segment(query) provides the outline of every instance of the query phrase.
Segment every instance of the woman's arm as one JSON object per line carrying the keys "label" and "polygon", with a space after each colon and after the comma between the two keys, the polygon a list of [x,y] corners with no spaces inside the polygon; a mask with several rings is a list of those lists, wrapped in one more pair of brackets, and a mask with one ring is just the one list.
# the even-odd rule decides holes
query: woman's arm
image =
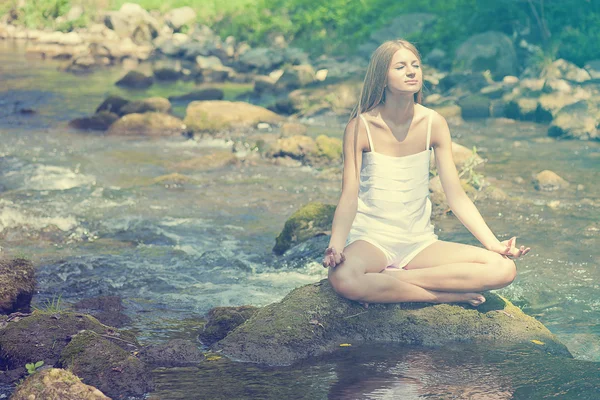
{"label": "woman's arm", "polygon": [[495,251],[499,250],[502,251],[507,247],[502,245],[487,225],[476,207],[466,194],[462,188],[453,158],[452,151],[452,145],[450,132],[445,118],[435,112],[432,124],[432,143],[434,147],[437,168],[441,183],[445,193],[449,206],[452,211],[461,222],[483,245],[487,249]]}
{"label": "woman's arm", "polygon": [[360,124],[358,133],[357,144],[355,147],[355,130],[358,117],[350,121],[346,127],[343,140],[343,165],[342,190],[332,223],[332,232],[329,247],[333,247],[340,255],[345,246],[345,243],[355,217],[357,209],[358,201],[359,182],[357,171],[360,171],[362,160],[362,152],[365,145],[366,137]]}

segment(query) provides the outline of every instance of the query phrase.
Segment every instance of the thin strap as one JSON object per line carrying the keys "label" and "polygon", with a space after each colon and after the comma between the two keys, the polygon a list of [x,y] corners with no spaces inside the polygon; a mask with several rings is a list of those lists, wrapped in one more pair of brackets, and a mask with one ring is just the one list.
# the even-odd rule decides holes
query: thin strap
{"label": "thin strap", "polygon": [[360,117],[363,121],[365,125],[371,153],[372,152],[374,152],[374,148],[371,137],[369,126],[366,120],[363,115],[364,114],[360,114]]}
{"label": "thin strap", "polygon": [[430,146],[430,138],[432,121],[433,111],[430,111],[429,116],[427,132],[427,141],[426,150],[429,150]]}

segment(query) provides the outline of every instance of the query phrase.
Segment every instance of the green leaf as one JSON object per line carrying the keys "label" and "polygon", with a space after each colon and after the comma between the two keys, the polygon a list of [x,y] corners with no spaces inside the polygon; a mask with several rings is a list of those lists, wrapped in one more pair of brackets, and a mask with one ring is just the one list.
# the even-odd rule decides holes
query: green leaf
{"label": "green leaf", "polygon": [[35,367],[36,369],[44,365],[44,361],[39,361],[35,363]]}

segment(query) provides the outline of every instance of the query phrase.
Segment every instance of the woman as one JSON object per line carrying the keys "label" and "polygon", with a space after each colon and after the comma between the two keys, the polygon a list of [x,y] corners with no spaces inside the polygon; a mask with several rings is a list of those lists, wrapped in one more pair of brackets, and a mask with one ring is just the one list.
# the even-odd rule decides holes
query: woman
{"label": "woman", "polygon": [[[413,44],[403,40],[384,42],[372,55],[366,74],[360,98],[345,130],[343,149],[344,158],[342,192],[334,215],[331,238],[323,262],[324,267],[329,267],[329,280],[336,291],[344,297],[364,303],[427,302],[435,303],[466,302],[476,307],[485,301],[484,296],[477,292],[505,287],[516,277],[516,266],[512,259],[526,254],[531,248],[516,247],[516,237],[501,242],[496,238],[462,188],[452,156],[450,133],[445,119],[438,113],[421,105],[423,76],[420,56]],[[431,147],[434,151],[438,172],[449,205],[455,215],[485,248],[439,240],[430,221],[431,209],[428,186]]]}

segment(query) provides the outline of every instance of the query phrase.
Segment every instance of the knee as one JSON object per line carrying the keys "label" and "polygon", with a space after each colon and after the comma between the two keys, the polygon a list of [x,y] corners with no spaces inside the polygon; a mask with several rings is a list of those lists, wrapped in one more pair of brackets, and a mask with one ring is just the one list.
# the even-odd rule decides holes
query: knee
{"label": "knee", "polygon": [[496,281],[491,289],[496,289],[501,288],[507,286],[512,283],[515,279],[517,275],[516,263],[512,260],[499,254],[496,254],[493,259],[492,266],[494,273],[493,275],[496,277]]}
{"label": "knee", "polygon": [[363,290],[359,282],[358,278],[343,274],[338,274],[334,273],[329,275],[329,281],[336,292],[343,297],[352,300],[360,300],[363,295]]}

